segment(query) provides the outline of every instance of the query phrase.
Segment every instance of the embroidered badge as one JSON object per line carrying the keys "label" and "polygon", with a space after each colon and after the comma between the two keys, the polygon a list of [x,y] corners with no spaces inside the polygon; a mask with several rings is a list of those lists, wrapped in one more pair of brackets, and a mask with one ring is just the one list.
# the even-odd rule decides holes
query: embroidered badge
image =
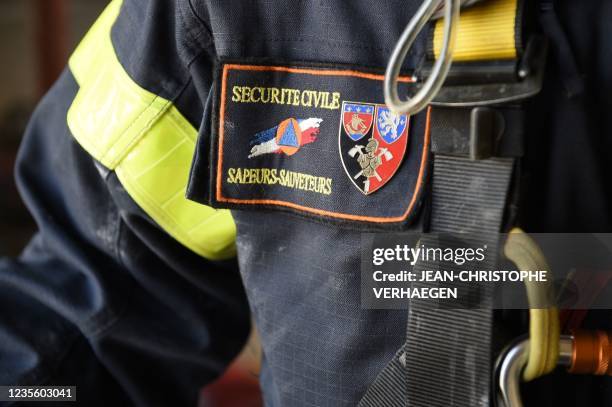
{"label": "embroidered badge", "polygon": [[[207,196],[209,205],[219,208],[285,210],[305,216],[333,221],[396,227],[410,221],[420,204],[428,166],[428,135],[425,114],[411,117],[395,114],[385,107],[383,95],[384,74],[353,69],[315,65],[287,66],[232,63],[220,63],[216,78],[217,84],[213,108],[214,114],[211,137],[198,142],[203,149],[207,139],[211,141],[211,162],[194,160],[188,193],[190,197]],[[409,77],[401,77],[399,91],[408,92]],[[206,192],[199,194],[202,179],[209,181]]]}
{"label": "embroidered badge", "polygon": [[260,132],[254,135],[251,142],[252,147],[248,158],[252,158],[261,155],[271,153],[283,153],[289,156],[293,155],[299,150],[301,146],[314,142],[319,131],[320,124],[324,120],[319,118],[298,119],[291,118],[283,121],[277,126]]}
{"label": "embroidered badge", "polygon": [[[340,156],[346,173],[357,188],[363,193],[368,195],[380,189],[393,177],[400,165],[405,155],[408,138],[409,118],[405,115],[395,114],[383,105],[343,102],[341,124],[339,134],[339,142]],[[372,122],[376,123],[372,130]]]}

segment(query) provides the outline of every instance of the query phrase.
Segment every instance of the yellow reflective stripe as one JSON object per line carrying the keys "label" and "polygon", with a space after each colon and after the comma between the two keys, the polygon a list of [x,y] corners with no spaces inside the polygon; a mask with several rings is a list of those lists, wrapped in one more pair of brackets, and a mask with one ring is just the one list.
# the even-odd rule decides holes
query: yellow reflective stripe
{"label": "yellow reflective stripe", "polygon": [[[478,5],[462,11],[460,19],[453,57],[453,61],[472,61],[481,60],[512,59],[517,57],[516,38],[517,0],[489,0]],[[435,57],[439,58],[443,35],[443,18],[436,22],[433,38],[433,49]]]}
{"label": "yellow reflective stripe", "polygon": [[147,134],[115,169],[119,179],[129,194],[142,208],[150,216],[172,236],[181,243],[204,257],[212,259],[228,258],[235,255],[234,243],[236,231],[229,210],[219,210],[187,200],[185,196],[185,191],[195,147],[197,132],[175,108],[171,107],[150,129]]}
{"label": "yellow reflective stripe", "polygon": [[114,169],[127,153],[143,136],[147,131],[149,126],[170,106],[170,102],[138,86],[127,74],[116,57],[110,37],[110,30],[119,13],[121,1],[112,1],[70,58],[69,65],[80,87],[79,91],[68,113],[68,122],[70,129],[84,149],[108,168]]}
{"label": "yellow reflective stripe", "polygon": [[67,116],[68,125],[74,137],[87,152],[107,167],[114,170],[125,189],[138,205],[166,231],[179,242],[200,255],[213,260],[229,258],[235,255],[235,225],[228,210],[218,210],[187,200],[185,194],[191,162],[195,149],[197,131],[180,113],[171,102],[142,88],[131,79],[117,58],[110,36],[111,28],[118,15],[122,0],[113,0],[83,40],[69,61],[69,66],[80,87]]}

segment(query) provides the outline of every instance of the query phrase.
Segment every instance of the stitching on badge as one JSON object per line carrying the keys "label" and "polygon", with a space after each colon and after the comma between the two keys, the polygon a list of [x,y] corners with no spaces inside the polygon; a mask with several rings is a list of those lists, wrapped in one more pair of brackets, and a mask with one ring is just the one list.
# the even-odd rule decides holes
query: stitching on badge
{"label": "stitching on badge", "polygon": [[[227,101],[227,78],[230,70],[262,71],[271,71],[325,76],[350,76],[380,81],[384,80],[384,75],[349,70],[337,69],[325,70],[276,66],[225,64],[223,68],[221,78],[221,86],[219,112],[219,120],[217,148],[217,157],[215,188],[215,198],[218,202],[222,202],[243,205],[269,205],[290,208],[303,212],[342,220],[368,222],[382,224],[395,223],[405,221],[413,211],[424,187],[427,166],[429,161],[430,125],[430,110],[428,109],[426,119],[422,153],[418,176],[415,188],[406,210],[401,216],[389,217],[364,216],[318,209],[286,201],[270,199],[243,199],[226,197],[222,195],[222,178],[225,123],[225,113]],[[400,77],[399,81],[409,83],[414,81],[411,77]]]}
{"label": "stitching on badge", "polygon": [[[356,71],[354,70],[345,70],[341,69],[327,70],[300,68],[296,68],[280,66],[243,65],[231,64],[226,64],[223,69],[222,92],[225,90],[227,74],[228,71],[234,69],[238,70],[261,71],[270,71],[305,74],[325,76],[350,76],[374,80],[384,80],[384,75]],[[398,77],[398,82],[410,83],[415,81],[410,77],[404,77]],[[222,95],[222,100],[225,101]]]}

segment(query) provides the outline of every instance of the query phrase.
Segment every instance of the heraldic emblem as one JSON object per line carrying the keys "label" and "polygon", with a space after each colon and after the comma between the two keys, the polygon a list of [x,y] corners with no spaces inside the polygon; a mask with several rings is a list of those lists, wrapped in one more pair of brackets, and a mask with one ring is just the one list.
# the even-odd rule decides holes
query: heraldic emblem
{"label": "heraldic emblem", "polygon": [[395,114],[384,105],[348,102],[343,102],[339,136],[339,146],[341,159],[346,172],[354,185],[363,193],[367,195],[376,191],[386,184],[394,176],[402,161],[407,147],[409,124],[409,118],[404,114]]}
{"label": "heraldic emblem", "polygon": [[288,156],[295,154],[302,146],[316,141],[322,119],[318,118],[298,119],[290,118],[284,120],[278,125],[255,134],[250,141],[251,149],[248,158],[251,158],[270,153],[283,153]]}

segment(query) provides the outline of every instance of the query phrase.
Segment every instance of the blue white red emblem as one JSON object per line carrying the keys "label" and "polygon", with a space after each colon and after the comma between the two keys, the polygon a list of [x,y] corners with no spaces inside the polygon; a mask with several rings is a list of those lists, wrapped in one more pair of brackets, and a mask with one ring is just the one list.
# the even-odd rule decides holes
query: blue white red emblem
{"label": "blue white red emblem", "polygon": [[385,106],[377,106],[376,113],[376,124],[378,133],[383,140],[389,144],[393,143],[400,139],[405,132],[408,122],[408,117],[405,115],[397,115],[390,111],[390,109]]}
{"label": "blue white red emblem", "polygon": [[340,156],[345,170],[354,185],[363,193],[367,195],[373,193],[389,182],[398,169],[404,157],[407,148],[409,124],[409,117],[404,114],[395,114],[384,105],[348,102],[343,102],[339,139]]}
{"label": "blue white red emblem", "polygon": [[292,118],[284,119],[279,125],[257,133],[252,137],[251,144],[251,149],[248,158],[252,158],[261,155],[273,153],[282,153],[289,156],[294,155],[302,146],[316,141],[320,125],[323,120],[319,118],[298,119]]}

